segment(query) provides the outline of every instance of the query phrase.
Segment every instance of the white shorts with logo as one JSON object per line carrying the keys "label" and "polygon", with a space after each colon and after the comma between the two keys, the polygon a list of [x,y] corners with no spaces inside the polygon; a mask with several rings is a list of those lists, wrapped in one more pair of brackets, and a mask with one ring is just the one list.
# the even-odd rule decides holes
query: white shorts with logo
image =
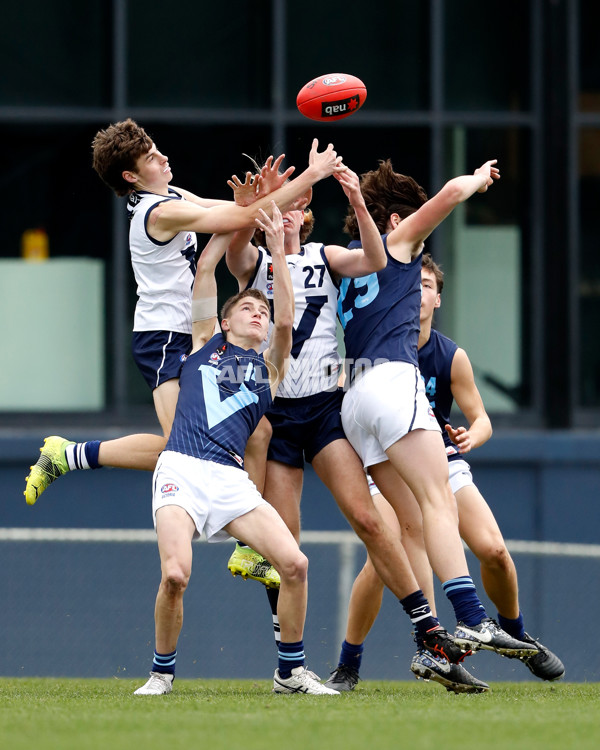
{"label": "white shorts with logo", "polygon": [[389,362],[372,367],[359,375],[344,397],[341,411],[344,430],[348,439],[360,457],[365,468],[388,460],[385,450],[413,430],[422,429],[441,432],[426,395],[422,377],[414,365],[402,362]]}
{"label": "white shorts with logo", "polygon": [[[469,464],[463,459],[457,459],[448,462],[449,470],[449,480],[452,492],[456,495],[459,490],[466,486],[474,485],[473,479]],[[367,473],[366,476],[370,492],[372,496],[381,493],[371,476]]]}
{"label": "white shorts with logo", "polygon": [[245,471],[238,468],[200,459],[173,451],[163,451],[159,458],[153,477],[153,501],[152,510],[155,527],[157,509],[170,505],[175,505],[184,509],[192,519],[196,527],[195,538],[204,532],[208,542],[219,542],[228,540],[231,536],[222,528],[235,519],[266,503]]}

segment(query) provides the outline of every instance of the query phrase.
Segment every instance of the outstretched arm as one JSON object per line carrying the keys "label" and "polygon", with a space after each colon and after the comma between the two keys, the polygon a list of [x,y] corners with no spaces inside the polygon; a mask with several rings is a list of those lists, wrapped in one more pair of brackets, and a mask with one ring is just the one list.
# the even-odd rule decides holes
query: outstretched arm
{"label": "outstretched arm", "polygon": [[438,193],[419,208],[416,212],[399,222],[395,228],[388,234],[387,241],[388,250],[392,256],[403,262],[409,262],[415,253],[419,251],[421,245],[431,233],[456,207],[477,192],[485,192],[494,181],[500,178],[500,173],[498,168],[494,166],[498,161],[494,159],[486,162],[471,175],[464,175],[454,178],[447,182]]}
{"label": "outstretched arm", "polygon": [[451,389],[454,399],[469,423],[469,429],[461,426],[455,429],[446,424],[446,430],[451,439],[458,447],[459,453],[464,454],[486,442],[492,436],[492,425],[475,382],[473,371],[470,361],[465,351],[459,348],[454,355],[451,370]]}
{"label": "outstretched arm", "polygon": [[270,213],[272,200],[280,209],[285,210],[311,189],[312,185],[336,172],[340,172],[346,169],[330,143],[323,152],[318,152],[318,140],[314,139],[309,158],[309,166],[301,175],[290,181],[268,196],[260,198],[250,206],[218,205],[208,209],[188,201],[166,201],[159,204],[151,213],[148,228],[153,237],[160,241],[168,240],[180,231],[194,231],[204,233],[223,233],[251,227],[262,209]]}
{"label": "outstretched arm", "polygon": [[382,240],[374,221],[368,211],[360,187],[360,183],[358,175],[348,168],[345,172],[333,175],[341,185],[353,208],[358,222],[362,246],[354,250],[349,250],[340,246],[325,246],[325,252],[332,270],[338,277],[356,277],[368,275],[382,269],[386,266],[387,260]]}
{"label": "outstretched arm", "polygon": [[269,367],[272,396],[274,396],[279,384],[284,379],[292,344],[292,333],[295,313],[294,296],[291,279],[285,256],[284,245],[283,223],[281,213],[274,204],[272,207],[273,217],[271,218],[263,211],[256,223],[265,233],[267,245],[271,253],[273,265],[273,287],[274,319],[268,348],[264,353],[264,357]]}
{"label": "outstretched arm", "polygon": [[214,234],[203,250],[198,260],[192,295],[192,351],[197,351],[213,336],[217,320],[217,287],[215,275],[215,270],[219,262],[225,253],[231,237],[229,234]]}

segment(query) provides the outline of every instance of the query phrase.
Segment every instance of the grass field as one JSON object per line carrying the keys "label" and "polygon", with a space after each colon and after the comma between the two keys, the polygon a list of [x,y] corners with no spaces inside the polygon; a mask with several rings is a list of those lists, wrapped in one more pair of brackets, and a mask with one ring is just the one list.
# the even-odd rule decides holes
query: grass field
{"label": "grass field", "polygon": [[163,697],[134,697],[131,692],[144,681],[106,680],[4,678],[0,680],[0,746],[9,750],[89,749],[140,750],[162,748],[200,748],[214,750],[265,750],[269,748],[333,748],[342,750],[392,748],[455,750],[470,748],[520,750],[597,749],[600,744],[600,683],[495,683],[492,692],[482,695],[454,695],[429,682],[362,682],[355,692],[337,697],[274,696],[269,681],[178,680],[173,694]]}

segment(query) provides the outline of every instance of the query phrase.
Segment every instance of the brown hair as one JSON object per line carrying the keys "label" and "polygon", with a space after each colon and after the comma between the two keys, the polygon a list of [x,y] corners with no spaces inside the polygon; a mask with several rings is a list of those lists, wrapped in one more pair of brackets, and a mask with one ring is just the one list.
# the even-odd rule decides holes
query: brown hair
{"label": "brown hair", "polygon": [[[313,213],[311,209],[307,208],[304,211],[303,225],[300,229],[299,236],[300,243],[301,245],[305,243],[312,232],[315,224],[315,221]],[[266,246],[266,240],[264,232],[258,228],[254,231],[253,240],[256,245],[264,247]]]}
{"label": "brown hair", "polygon": [[[427,195],[423,188],[411,177],[395,172],[391,160],[380,160],[378,169],[361,174],[360,181],[361,190],[368,210],[375,222],[381,234],[385,233],[390,215],[396,213],[403,219],[415,212],[428,200]],[[353,208],[349,206],[345,222],[344,229],[353,239],[360,239],[358,222]]]}
{"label": "brown hair", "polygon": [[423,253],[422,258],[422,268],[423,268],[431,272],[435,277],[437,289],[437,293],[441,294],[444,284],[444,274],[440,267],[433,259],[430,253]]}
{"label": "brown hair", "polygon": [[112,124],[104,130],[99,130],[92,142],[93,160],[93,167],[103,181],[119,196],[125,196],[133,190],[132,184],[123,179],[122,172],[129,170],[134,171],[137,167],[138,159],[150,151],[153,142],[143,128],[130,118],[126,120]]}
{"label": "brown hair", "polygon": [[253,288],[249,288],[244,290],[229,298],[222,307],[221,312],[221,320],[226,319],[234,306],[241,300],[247,297],[251,297],[265,304],[269,307],[268,301],[264,293],[257,289]]}

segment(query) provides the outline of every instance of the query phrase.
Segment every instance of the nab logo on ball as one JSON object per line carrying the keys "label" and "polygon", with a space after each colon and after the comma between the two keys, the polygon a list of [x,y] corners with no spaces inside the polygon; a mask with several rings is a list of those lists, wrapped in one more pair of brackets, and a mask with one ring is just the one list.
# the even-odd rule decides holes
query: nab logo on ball
{"label": "nab logo on ball", "polygon": [[337,118],[349,115],[355,111],[360,107],[360,100],[358,95],[338,101],[330,102],[323,102],[322,105],[321,115],[322,119],[326,119]]}
{"label": "nab logo on ball", "polygon": [[301,88],[297,96],[297,107],[304,116],[317,121],[326,122],[345,118],[358,111],[366,100],[367,93],[365,85],[360,79],[355,76],[347,74],[328,74],[314,79]]}

